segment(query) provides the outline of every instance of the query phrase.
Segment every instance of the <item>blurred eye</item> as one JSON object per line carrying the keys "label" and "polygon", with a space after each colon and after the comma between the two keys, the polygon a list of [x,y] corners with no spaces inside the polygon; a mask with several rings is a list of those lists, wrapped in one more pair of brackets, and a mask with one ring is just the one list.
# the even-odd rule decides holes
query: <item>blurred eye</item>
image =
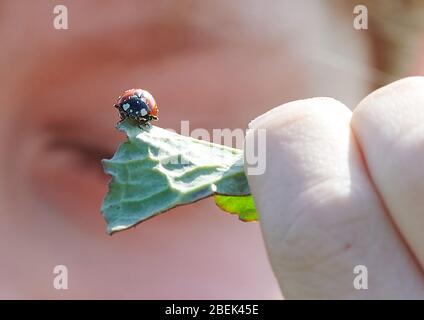
{"label": "blurred eye", "polygon": [[104,177],[101,162],[102,159],[108,159],[112,157],[113,153],[111,149],[88,142],[61,138],[56,138],[48,142],[47,147],[47,152],[51,155],[57,153],[63,157],[68,157],[68,164],[70,168],[83,170],[94,175],[98,175]]}
{"label": "blurred eye", "polygon": [[54,209],[55,214],[66,214],[65,217],[79,216],[78,222],[83,224],[89,219],[101,225],[102,221],[99,216],[101,202],[107,190],[107,184],[110,177],[103,172],[101,160],[111,158],[116,146],[113,139],[104,137],[108,134],[102,134],[101,129],[97,127],[90,131],[90,129],[79,128],[75,124],[70,131],[48,131],[37,148],[36,154],[31,160],[30,180],[32,193],[41,204]]}

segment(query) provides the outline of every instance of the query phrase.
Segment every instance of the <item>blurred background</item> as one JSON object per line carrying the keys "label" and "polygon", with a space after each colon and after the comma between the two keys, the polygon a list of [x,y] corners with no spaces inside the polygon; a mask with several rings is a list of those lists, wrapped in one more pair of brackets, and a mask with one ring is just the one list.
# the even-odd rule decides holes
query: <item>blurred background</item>
{"label": "blurred background", "polygon": [[[258,223],[240,223],[236,217],[221,212],[210,199],[176,209],[143,223],[130,230],[108,237],[99,208],[107,189],[108,177],[102,173],[100,160],[110,157],[125,137],[114,129],[118,116],[112,105],[123,90],[136,87],[147,89],[156,97],[160,110],[158,126],[180,130],[180,121],[190,121],[190,129],[245,128],[250,120],[273,107],[292,100],[316,96],[332,96],[353,108],[367,93],[384,84],[408,75],[424,74],[424,1],[402,0],[337,1],[325,0],[254,0],[96,1],[0,0],[0,111],[0,299],[25,298],[71,299],[75,298],[202,299],[278,299],[283,298],[268,262]],[[65,265],[68,270],[68,290],[58,290],[53,287],[55,265]],[[368,30],[354,29],[354,7],[361,4],[368,8]],[[56,5],[65,5],[68,17],[68,29],[55,29],[53,21],[59,15],[53,11]]]}

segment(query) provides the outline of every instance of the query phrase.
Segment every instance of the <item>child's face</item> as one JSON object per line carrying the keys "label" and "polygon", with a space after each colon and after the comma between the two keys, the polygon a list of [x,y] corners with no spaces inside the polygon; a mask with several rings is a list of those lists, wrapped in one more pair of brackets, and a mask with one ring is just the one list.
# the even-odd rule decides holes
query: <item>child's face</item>
{"label": "child's face", "polygon": [[[119,118],[113,105],[117,96],[125,89],[139,87],[149,90],[156,97],[160,110],[158,126],[179,130],[181,120],[190,120],[190,130],[198,128],[246,128],[249,120],[280,103],[314,94],[324,84],[314,82],[321,67],[316,65],[310,71],[311,60],[290,46],[290,41],[276,35],[277,29],[264,17],[273,13],[273,8],[264,8],[252,2],[252,10],[245,2],[209,1],[163,2],[117,1],[105,3],[61,1],[68,9],[70,30],[54,30],[53,25],[53,5],[49,0],[32,4],[23,1],[5,3],[0,29],[4,50],[0,55],[2,67],[0,94],[2,116],[0,120],[0,207],[2,219],[0,226],[0,298],[279,298],[280,294],[267,260],[258,225],[243,223],[217,209],[211,199],[175,209],[168,213],[145,222],[136,228],[110,237],[105,233],[105,224],[98,209],[107,190],[108,177],[101,173],[100,160],[111,156],[124,137],[113,128]],[[66,264],[69,274],[69,291],[59,291],[53,288],[53,267]],[[301,40],[322,16],[318,12],[314,18],[291,22],[304,32],[296,39]],[[282,16],[293,17],[303,12],[290,0],[293,12],[283,12]],[[330,82],[344,82],[341,74]],[[353,82],[354,92],[363,90]]]}

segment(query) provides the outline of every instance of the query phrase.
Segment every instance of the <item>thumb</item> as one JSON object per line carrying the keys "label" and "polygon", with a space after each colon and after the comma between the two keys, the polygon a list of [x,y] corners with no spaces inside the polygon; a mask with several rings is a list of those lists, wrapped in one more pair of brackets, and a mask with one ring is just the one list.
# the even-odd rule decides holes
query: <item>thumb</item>
{"label": "thumb", "polygon": [[[369,178],[359,150],[350,128],[351,111],[338,101],[328,98],[315,98],[290,103],[276,108],[254,120],[246,137],[246,163],[248,163],[249,146],[254,145],[255,133],[261,129],[266,130],[266,149],[259,157],[266,157],[266,166],[263,174],[249,174],[249,164],[246,168],[248,180],[260,217],[261,227],[271,264],[286,298],[398,298],[413,297],[420,289],[421,280],[420,273],[388,218]],[[365,266],[367,271],[359,284],[355,285],[357,266]]]}

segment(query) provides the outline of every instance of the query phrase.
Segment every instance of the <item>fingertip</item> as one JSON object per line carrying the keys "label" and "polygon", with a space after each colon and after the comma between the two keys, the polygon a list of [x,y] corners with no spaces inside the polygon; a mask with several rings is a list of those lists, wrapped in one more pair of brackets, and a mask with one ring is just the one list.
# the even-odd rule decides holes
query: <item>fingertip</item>
{"label": "fingertip", "polygon": [[[299,115],[313,111],[324,112],[336,109],[339,111],[343,110],[347,114],[351,115],[351,111],[341,102],[331,97],[315,97],[313,98],[305,99],[289,102],[273,108],[261,115],[251,121],[248,126],[248,129],[252,130],[260,128],[270,128],[274,127],[288,115],[298,114]],[[326,108],[324,109],[316,109],[318,108]]]}
{"label": "fingertip", "polygon": [[375,91],[362,100],[354,111],[352,119],[352,128],[361,148],[371,176],[394,222],[401,232],[420,264],[424,267],[424,237],[422,231],[424,227],[424,218],[422,209],[424,205],[423,197],[424,189],[424,172],[421,167],[424,162],[424,151],[423,147],[424,139],[424,77],[419,76],[405,78],[390,84]]}
{"label": "fingertip", "polygon": [[[372,92],[359,102],[358,106],[354,110],[352,117],[352,124],[354,127],[360,125],[365,121],[371,121],[369,122],[379,121],[384,113],[390,116],[392,112],[396,112],[394,115],[398,116],[402,114],[406,106],[410,104],[409,101],[411,102],[416,101],[417,96],[424,95],[424,76],[412,76],[395,81]],[[396,107],[396,105],[401,106],[403,108]]]}

